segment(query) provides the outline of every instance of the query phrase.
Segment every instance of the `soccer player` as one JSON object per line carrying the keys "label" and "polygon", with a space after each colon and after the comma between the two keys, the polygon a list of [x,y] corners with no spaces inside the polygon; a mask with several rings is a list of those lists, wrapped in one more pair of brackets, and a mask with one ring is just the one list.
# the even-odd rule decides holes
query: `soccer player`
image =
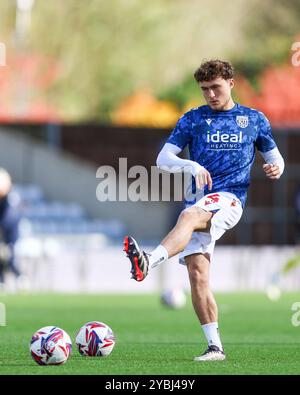
{"label": "soccer player", "polygon": [[[132,277],[138,281],[142,281],[152,269],[175,255],[179,254],[180,261],[186,264],[189,276],[193,306],[201,324],[209,346],[203,354],[194,358],[195,361],[208,361],[225,360],[225,355],[218,328],[218,308],[209,284],[209,269],[215,243],[226,231],[234,227],[241,218],[246,199],[251,170],[257,149],[264,159],[263,171],[269,180],[278,180],[284,169],[284,161],[273,138],[270,124],[264,114],[254,109],[243,106],[233,101],[232,94],[234,70],[230,62],[219,60],[211,60],[203,63],[194,73],[194,77],[200,88],[207,104],[190,110],[181,117],[157,158],[157,166],[170,172],[187,171],[191,173],[198,192],[194,201],[186,199],[186,207],[181,213],[175,226],[156,249],[149,254],[142,251],[134,238],[130,236],[125,237],[124,244],[126,253],[131,262]],[[190,160],[178,158],[178,155],[188,145]]]}
{"label": "soccer player", "polygon": [[12,185],[12,179],[8,172],[4,169],[0,167],[0,242],[1,246],[0,267],[0,291],[4,286],[4,270],[6,266],[15,275],[16,279],[21,279],[21,274],[16,264],[15,251],[15,245],[19,238],[19,225],[21,217],[20,208],[16,201],[12,197],[11,193]]}

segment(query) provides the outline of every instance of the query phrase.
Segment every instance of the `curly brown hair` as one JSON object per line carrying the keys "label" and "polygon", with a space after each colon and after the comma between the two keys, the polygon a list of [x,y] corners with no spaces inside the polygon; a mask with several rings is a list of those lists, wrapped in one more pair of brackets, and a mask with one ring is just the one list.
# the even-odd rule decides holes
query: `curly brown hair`
{"label": "curly brown hair", "polygon": [[217,59],[215,60],[211,60],[203,62],[198,69],[194,72],[194,77],[197,82],[210,81],[216,78],[220,77],[226,80],[233,78],[234,72],[234,67],[228,62]]}

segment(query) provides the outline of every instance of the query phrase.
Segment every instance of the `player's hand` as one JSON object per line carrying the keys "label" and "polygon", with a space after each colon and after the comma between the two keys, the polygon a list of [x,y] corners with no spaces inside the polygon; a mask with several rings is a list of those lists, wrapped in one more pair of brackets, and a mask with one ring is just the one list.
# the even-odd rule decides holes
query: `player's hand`
{"label": "player's hand", "polygon": [[198,163],[197,162],[189,161],[189,166],[188,168],[194,177],[195,178],[196,186],[199,189],[203,189],[207,184],[210,191],[212,188],[212,179],[210,173],[202,166]]}
{"label": "player's hand", "polygon": [[271,179],[279,179],[281,174],[280,173],[279,167],[278,165],[268,164],[264,164],[263,167],[263,169],[267,177]]}
{"label": "player's hand", "polygon": [[195,176],[196,187],[199,189],[203,189],[207,184],[210,191],[212,188],[212,179],[210,174],[203,166],[202,168]]}

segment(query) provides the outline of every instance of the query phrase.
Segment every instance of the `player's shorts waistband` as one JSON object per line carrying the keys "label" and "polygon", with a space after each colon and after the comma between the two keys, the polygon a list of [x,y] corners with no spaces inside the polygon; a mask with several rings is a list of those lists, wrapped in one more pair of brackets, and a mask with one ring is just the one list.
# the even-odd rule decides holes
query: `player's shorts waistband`
{"label": "player's shorts waistband", "polygon": [[201,199],[206,198],[217,196],[226,197],[224,198],[229,200],[228,201],[229,206],[232,206],[232,202],[239,205],[243,208],[243,206],[239,198],[234,194],[230,192],[224,191],[219,191],[217,192],[209,193],[205,195],[200,199],[196,201],[190,201],[185,203],[185,208],[188,208],[198,203]]}

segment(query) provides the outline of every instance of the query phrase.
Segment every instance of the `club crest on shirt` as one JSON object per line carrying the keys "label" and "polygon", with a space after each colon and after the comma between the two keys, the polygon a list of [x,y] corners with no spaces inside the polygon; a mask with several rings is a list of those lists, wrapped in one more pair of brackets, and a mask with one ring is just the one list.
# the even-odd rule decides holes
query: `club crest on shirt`
{"label": "club crest on shirt", "polygon": [[238,126],[242,128],[246,128],[248,125],[248,116],[236,116],[236,122]]}

